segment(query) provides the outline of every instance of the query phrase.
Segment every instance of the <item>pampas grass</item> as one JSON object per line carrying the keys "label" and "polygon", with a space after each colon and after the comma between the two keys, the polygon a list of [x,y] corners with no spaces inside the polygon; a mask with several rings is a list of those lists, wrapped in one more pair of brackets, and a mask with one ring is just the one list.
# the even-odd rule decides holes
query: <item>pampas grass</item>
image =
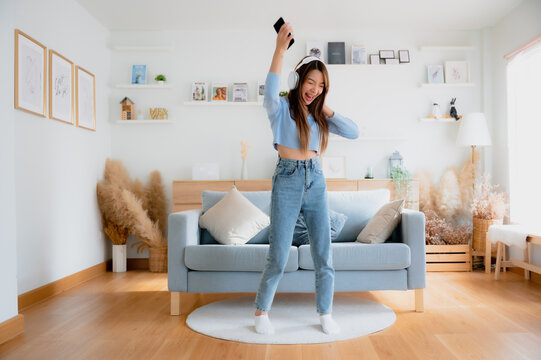
{"label": "pampas grass", "polygon": [[457,212],[462,206],[462,198],[457,176],[457,172],[455,167],[451,167],[446,170],[442,176],[435,200],[436,200],[436,209],[438,214],[445,219],[453,220]]}
{"label": "pampas grass", "polygon": [[130,215],[129,219],[131,232],[147,245],[149,247],[161,247],[165,246],[165,240],[164,240],[157,223],[151,221],[146,211],[143,209],[141,200],[136,198],[134,194],[127,190],[123,190],[122,197],[125,202],[127,210]]}
{"label": "pampas grass", "polygon": [[419,210],[423,212],[434,210],[435,207],[434,202],[432,181],[432,177],[428,170],[419,170],[415,176],[419,183]]}
{"label": "pampas grass", "polygon": [[472,227],[467,225],[463,225],[456,227],[450,224],[444,219],[439,216],[435,211],[430,210],[425,213],[425,230],[426,244],[431,245],[446,245],[467,244],[471,243],[472,235]]}
{"label": "pampas grass", "polygon": [[146,196],[148,200],[148,215],[152,221],[156,222],[158,225],[162,234],[165,235],[167,231],[167,201],[165,195],[164,187],[163,187],[160,173],[157,171],[155,171],[150,174],[149,184],[146,190]]}

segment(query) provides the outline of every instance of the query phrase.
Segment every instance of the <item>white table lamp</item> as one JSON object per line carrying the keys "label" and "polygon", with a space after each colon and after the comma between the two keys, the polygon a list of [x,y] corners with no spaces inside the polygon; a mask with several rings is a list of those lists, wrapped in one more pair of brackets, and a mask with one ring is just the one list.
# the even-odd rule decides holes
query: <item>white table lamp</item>
{"label": "white table lamp", "polygon": [[[472,146],[472,166],[474,161],[474,152],[476,146],[487,146],[491,145],[491,140],[485,116],[483,113],[470,113],[461,119],[456,140],[456,144],[459,146]],[[472,169],[473,173],[473,185],[475,188],[475,169]]]}

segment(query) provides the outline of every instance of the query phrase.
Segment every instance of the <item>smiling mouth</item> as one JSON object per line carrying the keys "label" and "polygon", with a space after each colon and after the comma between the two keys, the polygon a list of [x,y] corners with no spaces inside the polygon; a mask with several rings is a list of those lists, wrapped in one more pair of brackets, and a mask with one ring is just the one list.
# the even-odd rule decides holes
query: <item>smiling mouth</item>
{"label": "smiling mouth", "polygon": [[311,102],[314,98],[315,97],[309,97],[306,93],[305,95],[305,99],[307,102]]}

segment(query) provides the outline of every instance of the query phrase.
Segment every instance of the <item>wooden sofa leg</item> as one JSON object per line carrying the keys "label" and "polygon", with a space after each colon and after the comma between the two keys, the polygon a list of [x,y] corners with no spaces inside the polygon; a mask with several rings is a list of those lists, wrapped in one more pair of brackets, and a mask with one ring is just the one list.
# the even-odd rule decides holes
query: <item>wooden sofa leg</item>
{"label": "wooden sofa leg", "polygon": [[180,292],[171,292],[171,298],[170,307],[171,305],[170,313],[172,316],[175,315],[180,315]]}
{"label": "wooden sofa leg", "polygon": [[424,295],[423,290],[425,289],[414,289],[415,293],[415,311],[418,312],[424,312]]}

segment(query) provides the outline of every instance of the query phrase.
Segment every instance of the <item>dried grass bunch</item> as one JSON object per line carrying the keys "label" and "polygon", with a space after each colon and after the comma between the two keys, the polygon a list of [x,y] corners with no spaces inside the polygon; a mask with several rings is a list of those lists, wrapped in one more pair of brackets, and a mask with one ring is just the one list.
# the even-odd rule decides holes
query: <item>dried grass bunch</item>
{"label": "dried grass bunch", "polygon": [[473,194],[473,176],[477,173],[479,158],[478,152],[474,152],[473,160],[468,159],[459,171],[454,167],[448,168],[442,176],[439,185],[433,185],[430,173],[426,170],[419,171],[415,176],[419,181],[419,210],[425,213],[425,223],[426,243],[431,245],[454,244],[467,244],[472,242],[473,215],[492,216],[496,214],[503,216],[506,210],[505,202],[503,194],[496,194],[486,179],[486,175],[482,177],[480,185],[476,185],[476,195]]}
{"label": "dried grass bunch", "polygon": [[496,192],[495,190],[500,185],[491,185],[490,180],[490,174],[483,174],[478,182],[476,182],[472,205],[471,206],[472,213],[474,217],[482,219],[503,219],[503,218],[507,211],[507,203],[506,194],[502,192]]}
{"label": "dried grass bunch", "polygon": [[165,247],[167,243],[166,238],[166,213],[167,203],[159,171],[151,172],[149,183],[146,189],[138,178],[133,183],[120,161],[107,159],[104,174],[104,180],[97,183],[97,193],[99,208],[102,215],[102,220],[105,233],[115,245],[121,245],[126,243],[127,238],[131,233],[141,240],[131,246],[137,246],[138,253],[149,247],[156,248]]}

